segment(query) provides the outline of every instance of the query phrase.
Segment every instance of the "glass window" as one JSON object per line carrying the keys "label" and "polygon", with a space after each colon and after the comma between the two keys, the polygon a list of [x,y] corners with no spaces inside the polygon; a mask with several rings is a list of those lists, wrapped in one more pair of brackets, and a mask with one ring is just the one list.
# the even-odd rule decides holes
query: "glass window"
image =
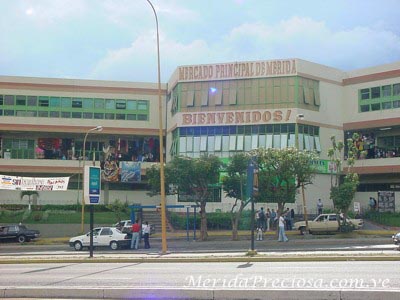
{"label": "glass window", "polygon": [[209,152],[213,152],[215,147],[215,146],[214,142],[215,138],[214,136],[208,136],[207,138],[208,150]]}
{"label": "glass window", "polygon": [[236,135],[231,135],[229,141],[229,150],[231,151],[235,151],[236,149]]}
{"label": "glass window", "polygon": [[381,87],[373,87],[375,88],[371,88],[371,97],[372,99],[379,98],[381,97],[380,88]]}
{"label": "glass window", "polygon": [[105,108],[107,109],[111,109],[111,110],[115,109],[115,100],[111,99],[106,99],[105,102]]}
{"label": "glass window", "polygon": [[179,152],[182,153],[186,153],[186,137],[180,137],[179,140]]}
{"label": "glass window", "polygon": [[14,110],[4,110],[4,116],[14,116],[15,113]]}
{"label": "glass window", "polygon": [[320,139],[318,136],[315,136],[314,138],[316,149],[318,152],[321,152]]}
{"label": "glass window", "polygon": [[94,100],[89,98],[85,98],[84,100],[83,98],[83,108],[88,109],[93,109],[94,105]]}
{"label": "glass window", "polygon": [[257,149],[258,147],[258,135],[254,134],[250,137],[252,137],[251,144],[251,148],[253,149]]}
{"label": "glass window", "polygon": [[361,92],[361,99],[363,100],[370,99],[370,89],[368,88],[364,89],[361,89],[360,94]]}
{"label": "glass window", "polygon": [[200,152],[200,137],[196,136],[195,138],[194,136],[193,142],[194,146],[193,147],[193,151],[196,152]]}
{"label": "glass window", "polygon": [[137,115],[135,114],[127,114],[126,117],[127,120],[136,120],[137,119]]}
{"label": "glass window", "polygon": [[126,101],[124,100],[117,100],[116,103],[116,109],[126,109]]}
{"label": "glass window", "polygon": [[104,113],[94,113],[94,119],[104,119]]}
{"label": "glass window", "polygon": [[148,116],[143,114],[138,114],[137,116],[137,120],[142,121],[147,121],[148,120]]}
{"label": "glass window", "polygon": [[387,97],[391,96],[391,87],[392,89],[391,85],[387,85],[382,87],[382,91],[383,97]]}
{"label": "glass window", "polygon": [[112,113],[105,113],[105,119],[112,120],[114,120],[115,119],[115,115]]}
{"label": "glass window", "polygon": [[186,152],[193,152],[193,138],[192,136],[188,136],[186,139]]}
{"label": "glass window", "polygon": [[288,142],[288,135],[286,134],[282,134],[281,137],[281,143],[280,148],[282,149],[287,148]]}
{"label": "glass window", "polygon": [[92,119],[93,117],[93,113],[89,112],[83,112],[83,118],[88,119]]}
{"label": "glass window", "polygon": [[5,95],[4,100],[4,104],[7,105],[15,105],[14,100],[15,97],[12,95]]}
{"label": "glass window", "polygon": [[242,135],[238,135],[237,138],[237,142],[236,149],[239,151],[243,151],[244,147],[244,136]]}
{"label": "glass window", "polygon": [[297,146],[295,144],[295,134],[290,134],[289,137],[288,143],[288,147],[293,147]]}
{"label": "glass window", "polygon": [[28,96],[27,99],[27,105],[30,106],[37,106],[37,96]]}
{"label": "glass window", "polygon": [[3,95],[0,95],[0,105],[3,105],[4,103],[4,99]]}
{"label": "glass window", "polygon": [[229,136],[224,135],[223,137],[222,135],[222,151],[226,152],[229,151]]}
{"label": "glass window", "polygon": [[361,105],[360,108],[361,112],[368,112],[370,109],[369,105]]}
{"label": "glass window", "polygon": [[277,134],[273,135],[273,148],[278,149],[280,149],[281,145],[281,136],[280,134]]}
{"label": "glass window", "polygon": [[94,99],[94,108],[97,109],[104,109],[105,106],[104,99]]}
{"label": "glass window", "polygon": [[245,135],[244,138],[244,150],[246,151],[250,151],[251,149],[252,136],[250,135]]}
{"label": "glass window", "polygon": [[36,117],[37,115],[37,111],[27,111],[26,114],[26,116],[32,117]]}
{"label": "glass window", "polygon": [[264,135],[259,135],[258,139],[259,137],[258,145],[260,148],[264,148],[266,144],[266,136]]}
{"label": "glass window", "polygon": [[137,102],[134,100],[128,100],[127,103],[127,109],[130,110],[137,110]]}
{"label": "glass window", "polygon": [[393,94],[394,96],[399,95],[400,95],[400,84],[394,84],[393,87]]}
{"label": "glass window", "polygon": [[147,110],[148,108],[148,102],[146,101],[138,101],[138,110]]}
{"label": "glass window", "polygon": [[58,97],[50,97],[50,107],[60,107],[60,98]]}
{"label": "glass window", "polygon": [[400,100],[395,100],[397,101],[393,101],[393,108],[399,108],[400,106]]}
{"label": "glass window", "polygon": [[72,118],[82,118],[82,113],[80,112],[72,112]]}
{"label": "glass window", "polygon": [[392,107],[392,102],[383,102],[382,105],[382,109],[391,109]]}
{"label": "glass window", "polygon": [[201,136],[200,143],[200,151],[207,151],[207,136]]}
{"label": "glass window", "polygon": [[303,134],[298,134],[298,147],[299,145],[298,149],[300,150],[304,150],[304,139]]}
{"label": "glass window", "polygon": [[273,136],[270,134],[269,133],[266,137],[266,149],[271,148],[272,148],[273,140]]}
{"label": "glass window", "polygon": [[372,111],[376,111],[381,109],[380,103],[373,103],[375,104],[371,104],[371,109]]}
{"label": "glass window", "polygon": [[26,104],[26,96],[16,96],[16,105],[25,106]]}
{"label": "glass window", "polygon": [[48,112],[46,111],[39,111],[38,114],[39,117],[48,117]]}
{"label": "glass window", "polygon": [[67,97],[62,97],[61,100],[61,107],[66,108],[71,108],[72,104],[71,106],[71,98]]}
{"label": "glass window", "polygon": [[72,108],[82,108],[82,99],[77,98],[73,98],[72,103]]}
{"label": "glass window", "polygon": [[119,120],[125,120],[125,114],[116,114],[116,119]]}
{"label": "glass window", "polygon": [[71,118],[71,113],[69,112],[61,112],[61,117],[64,118]]}
{"label": "glass window", "polygon": [[222,142],[222,137],[220,136],[215,136],[215,151],[220,151],[223,149],[221,148]]}
{"label": "glass window", "polygon": [[59,118],[60,114],[60,112],[56,111],[51,111],[50,113],[50,117],[55,118]]}

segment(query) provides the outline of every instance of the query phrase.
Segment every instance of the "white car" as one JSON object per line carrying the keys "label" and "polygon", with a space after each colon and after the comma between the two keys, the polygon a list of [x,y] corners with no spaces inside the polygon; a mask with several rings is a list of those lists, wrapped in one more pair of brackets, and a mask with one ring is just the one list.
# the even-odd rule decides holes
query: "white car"
{"label": "white car", "polygon": [[[115,227],[121,231],[122,233],[126,233],[131,234],[132,232],[132,224],[131,220],[122,220],[113,225],[113,227]],[[154,233],[155,233],[155,226],[151,224],[149,224],[150,226],[150,235]],[[144,224],[143,223],[142,226],[142,230],[144,226]]]}
{"label": "white car", "polygon": [[[116,250],[122,246],[126,246],[130,244],[130,240],[127,234],[121,232],[119,229],[111,227],[99,227],[93,229],[93,246],[96,247],[104,246],[109,247],[113,250]],[[90,247],[90,231],[87,234],[74,237],[69,240],[69,245],[77,251],[81,250],[85,247]]]}

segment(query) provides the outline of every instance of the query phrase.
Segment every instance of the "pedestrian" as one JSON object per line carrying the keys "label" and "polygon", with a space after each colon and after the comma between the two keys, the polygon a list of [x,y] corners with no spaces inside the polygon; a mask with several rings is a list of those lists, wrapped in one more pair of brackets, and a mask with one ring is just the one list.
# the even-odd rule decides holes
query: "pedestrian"
{"label": "pedestrian", "polygon": [[285,220],[282,214],[279,217],[279,234],[278,241],[281,242],[287,242],[288,240],[288,239],[285,233]]}
{"label": "pedestrian", "polygon": [[144,240],[144,247],[145,249],[149,249],[150,248],[149,239],[151,228],[147,221],[146,221],[144,225],[142,227],[142,232]]}
{"label": "pedestrian", "polygon": [[375,198],[371,197],[369,199],[369,204],[370,208],[372,211],[376,210],[376,206],[377,202]]}
{"label": "pedestrian", "polygon": [[284,216],[286,224],[285,229],[288,230],[292,230],[292,223],[290,210],[288,207],[285,213],[285,218]]}
{"label": "pedestrian", "polygon": [[262,206],[258,213],[257,223],[257,227],[260,228],[264,229],[267,227],[265,226],[266,220],[266,216],[264,210],[264,209]]}
{"label": "pedestrian", "polygon": [[138,222],[138,220],[136,220],[134,224],[132,226],[132,236],[131,245],[131,249],[133,249],[137,250],[139,245],[140,231],[140,226]]}
{"label": "pedestrian", "polygon": [[271,214],[271,212],[269,208],[267,208],[266,215],[266,230],[269,231],[270,231]]}
{"label": "pedestrian", "polygon": [[263,229],[262,227],[258,227],[257,229],[257,233],[256,240],[259,241],[263,240]]}
{"label": "pedestrian", "polygon": [[276,213],[274,209],[272,209],[271,214],[271,226],[274,231],[275,227],[277,217]]}
{"label": "pedestrian", "polygon": [[323,204],[321,200],[322,199],[318,199],[317,205],[318,215],[322,214],[323,212]]}

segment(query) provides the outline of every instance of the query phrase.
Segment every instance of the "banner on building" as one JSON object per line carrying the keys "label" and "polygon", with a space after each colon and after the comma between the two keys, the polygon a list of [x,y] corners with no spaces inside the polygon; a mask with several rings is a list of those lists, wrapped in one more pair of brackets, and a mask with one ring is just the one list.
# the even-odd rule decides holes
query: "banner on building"
{"label": "banner on building", "polygon": [[379,191],[378,194],[378,211],[381,212],[395,212],[395,193],[392,191]]}
{"label": "banner on building", "polygon": [[36,177],[22,177],[16,176],[0,175],[0,189],[11,190],[34,191],[66,191],[68,187],[69,177],[42,177],[44,178]]}
{"label": "banner on building", "polygon": [[141,162],[122,161],[121,163],[120,161],[121,171],[121,182],[128,183],[134,183],[141,182]]}

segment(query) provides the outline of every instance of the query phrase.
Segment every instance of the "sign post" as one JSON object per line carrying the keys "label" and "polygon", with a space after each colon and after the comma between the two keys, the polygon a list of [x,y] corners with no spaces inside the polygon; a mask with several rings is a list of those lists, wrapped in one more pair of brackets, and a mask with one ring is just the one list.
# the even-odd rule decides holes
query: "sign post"
{"label": "sign post", "polygon": [[84,196],[85,204],[90,204],[90,248],[89,246],[90,252],[90,257],[93,257],[93,234],[94,212],[94,205],[99,204],[100,200],[101,192],[101,171],[100,167],[92,166],[85,166],[84,173],[84,179],[85,191]]}

